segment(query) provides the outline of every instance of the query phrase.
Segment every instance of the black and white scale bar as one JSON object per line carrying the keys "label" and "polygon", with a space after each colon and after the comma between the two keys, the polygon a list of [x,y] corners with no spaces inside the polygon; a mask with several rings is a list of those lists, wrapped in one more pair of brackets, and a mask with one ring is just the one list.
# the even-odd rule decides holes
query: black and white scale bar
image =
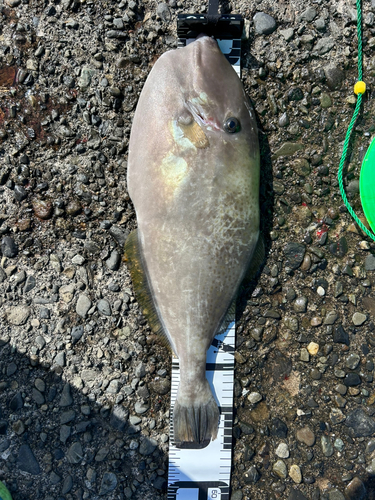
{"label": "black and white scale bar", "polygon": [[[231,464],[233,410],[234,355],[235,339],[235,324],[233,319],[226,331],[216,336],[207,354],[206,375],[218,403],[220,414],[220,420],[217,440],[209,442],[205,447],[198,449],[177,448],[173,442],[173,421],[171,417],[170,434],[168,489],[168,500],[229,500],[229,492]],[[178,359],[173,358],[172,362],[171,407],[173,408],[177,395],[180,376]]]}

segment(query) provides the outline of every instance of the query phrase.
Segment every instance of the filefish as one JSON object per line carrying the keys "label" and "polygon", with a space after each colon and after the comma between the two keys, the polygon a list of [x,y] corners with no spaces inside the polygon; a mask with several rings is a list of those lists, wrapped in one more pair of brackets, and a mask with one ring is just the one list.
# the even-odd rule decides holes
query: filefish
{"label": "filefish", "polygon": [[207,36],[202,36],[182,49],[168,51],[159,58],[153,67],[142,90],[135,113],[130,137],[127,180],[129,194],[135,207],[138,229],[130,234],[125,246],[125,259],[129,265],[132,279],[138,301],[153,331],[163,331],[180,362],[180,381],[176,402],[173,409],[173,431],[175,443],[200,443],[217,437],[220,410],[206,378],[206,353],[236,295],[252,259],[257,244],[259,232],[259,152],[258,135],[255,115],[241,82],[236,73],[220,50],[215,40]]}

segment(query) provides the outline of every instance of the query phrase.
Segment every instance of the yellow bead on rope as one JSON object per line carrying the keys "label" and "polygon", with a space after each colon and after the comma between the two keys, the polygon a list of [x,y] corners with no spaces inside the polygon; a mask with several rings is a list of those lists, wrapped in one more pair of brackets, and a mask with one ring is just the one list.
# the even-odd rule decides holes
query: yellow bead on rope
{"label": "yellow bead on rope", "polygon": [[354,86],[354,92],[356,95],[360,94],[364,94],[366,90],[366,86],[365,82],[361,81],[358,81]]}

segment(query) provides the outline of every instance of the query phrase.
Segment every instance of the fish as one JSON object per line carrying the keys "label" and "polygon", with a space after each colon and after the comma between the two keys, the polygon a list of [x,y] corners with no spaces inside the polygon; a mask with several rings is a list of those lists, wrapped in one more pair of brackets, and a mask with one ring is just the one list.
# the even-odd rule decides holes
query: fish
{"label": "fish", "polygon": [[138,228],[130,234],[125,246],[125,259],[128,264],[137,299],[153,331],[164,333],[180,364],[180,381],[173,413],[173,439],[175,443],[202,443],[217,438],[220,415],[218,404],[206,378],[206,353],[231,307],[256,251],[259,233],[259,190],[260,160],[258,134],[255,114],[239,78],[213,38],[201,36],[185,47],[164,53],[156,62],[150,72],[140,95],[133,120],[129,144],[127,179],[128,192],[135,209]]}

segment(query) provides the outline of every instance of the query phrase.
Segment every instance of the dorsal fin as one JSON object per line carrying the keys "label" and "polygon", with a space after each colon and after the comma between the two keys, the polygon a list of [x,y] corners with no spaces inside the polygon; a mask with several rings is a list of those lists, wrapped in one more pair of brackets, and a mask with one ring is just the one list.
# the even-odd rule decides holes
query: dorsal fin
{"label": "dorsal fin", "polygon": [[141,308],[142,312],[146,318],[153,333],[157,334],[161,334],[161,338],[166,342],[162,342],[170,349],[170,345],[157,313],[150,289],[145,271],[142,263],[142,259],[138,236],[138,231],[134,230],[129,235],[125,243],[124,250],[124,260],[130,272],[136,298]]}

